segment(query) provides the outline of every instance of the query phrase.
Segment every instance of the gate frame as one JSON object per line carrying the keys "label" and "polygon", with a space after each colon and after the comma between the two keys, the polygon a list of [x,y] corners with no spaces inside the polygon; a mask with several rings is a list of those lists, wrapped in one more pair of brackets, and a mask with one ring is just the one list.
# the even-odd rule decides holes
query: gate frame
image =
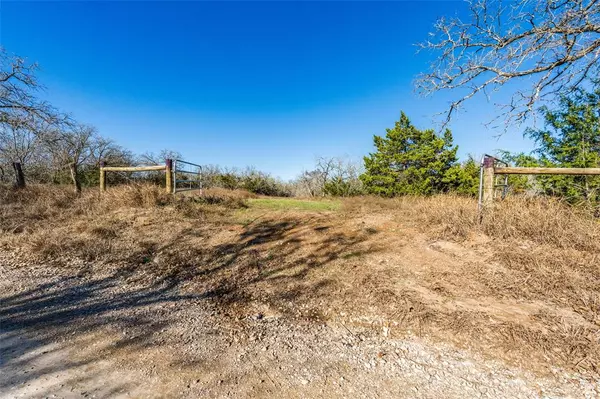
{"label": "gate frame", "polygon": [[165,165],[153,165],[129,167],[109,166],[105,166],[106,164],[103,160],[100,164],[100,191],[102,192],[106,191],[106,172],[116,171],[117,172],[133,172],[156,171],[165,171],[166,191],[169,194],[173,192],[173,159],[165,159]]}
{"label": "gate frame", "polygon": [[[480,211],[485,208],[493,205],[495,190],[497,186],[494,182],[495,175],[600,175],[600,168],[555,168],[533,167],[510,167],[507,163],[492,156],[485,154],[482,159],[481,164],[479,188],[479,198],[478,207]],[[507,165],[504,167],[496,167],[495,163],[501,163]]]}

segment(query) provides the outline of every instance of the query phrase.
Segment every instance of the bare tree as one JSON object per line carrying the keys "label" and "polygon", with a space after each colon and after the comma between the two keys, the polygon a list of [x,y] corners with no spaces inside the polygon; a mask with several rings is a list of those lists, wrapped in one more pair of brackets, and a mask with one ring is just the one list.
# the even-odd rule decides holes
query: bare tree
{"label": "bare tree", "polygon": [[444,127],[463,103],[478,94],[488,96],[507,83],[513,81],[520,81],[520,87],[512,96],[508,104],[499,104],[505,112],[506,121],[520,123],[526,119],[540,102],[554,99],[557,93],[566,94],[582,84],[593,83],[600,73],[600,0],[516,0],[512,1],[490,0],[468,0],[470,7],[470,20],[464,21],[458,18],[442,18],[435,25],[435,32],[430,34],[430,40],[420,44],[421,49],[433,50],[439,56],[431,65],[429,72],[419,76],[415,85],[424,95],[448,89],[459,93],[445,113]]}
{"label": "bare tree", "polygon": [[95,141],[91,149],[89,163],[96,167],[99,167],[101,162],[105,162],[109,165],[122,166],[127,166],[134,165],[136,162],[135,157],[131,151],[127,150],[122,147],[115,144],[112,140],[96,135]]}
{"label": "bare tree", "polygon": [[4,48],[0,46],[0,125],[8,125],[33,128],[36,120],[41,119],[49,123],[58,122],[67,118],[63,115],[60,115],[48,102],[40,100],[35,94],[43,87],[38,83],[35,73],[38,68],[36,64],[29,64],[22,58],[15,56],[9,55]]}
{"label": "bare tree", "polygon": [[99,150],[104,150],[109,142],[101,138],[97,134],[96,129],[90,126],[78,124],[64,130],[56,130],[49,132],[44,135],[44,142],[53,157],[56,169],[61,169],[68,168],[76,192],[81,192],[81,182],[79,170],[80,166],[90,161],[98,159]]}
{"label": "bare tree", "polygon": [[37,135],[29,129],[10,125],[0,125],[0,159],[5,162],[18,162],[22,164],[25,164],[35,151],[38,140]]}
{"label": "bare tree", "polygon": [[12,163],[17,175],[17,183],[20,187],[25,184],[25,177],[21,168],[39,149],[39,135],[41,127],[53,124],[57,126],[64,123],[68,123],[69,119],[66,115],[61,114],[47,102],[38,99],[37,94],[42,88],[35,75],[37,64],[29,64],[22,58],[8,54],[4,48],[0,46],[0,163],[7,165]]}
{"label": "bare tree", "polygon": [[352,195],[361,191],[362,184],[359,178],[362,169],[355,163],[349,160],[338,157],[325,158],[327,157],[317,157],[316,162],[315,169],[311,171],[304,171],[298,178],[295,183],[297,189],[296,195],[313,197],[317,196],[332,195],[338,195],[343,196]]}
{"label": "bare tree", "polygon": [[0,163],[7,166],[11,165],[15,172],[16,184],[17,187],[25,187],[25,175],[22,168],[33,154],[37,147],[36,145],[37,139],[36,135],[29,129],[8,124],[0,124]]}
{"label": "bare tree", "polygon": [[298,177],[298,183],[301,187],[302,195],[306,195],[312,197],[324,195],[323,189],[338,160],[334,158],[316,157],[315,169],[310,171],[305,171]]}
{"label": "bare tree", "polygon": [[[113,142],[98,135],[93,127],[79,124],[67,115],[60,112],[49,103],[40,99],[38,95],[43,88],[36,78],[37,64],[28,63],[25,59],[8,53],[4,48],[0,46],[0,179],[4,179],[6,167],[15,163],[26,165],[34,163],[33,167],[26,171],[35,171],[40,181],[61,181],[67,169],[76,191],[80,193],[82,186],[82,175],[88,179],[102,160],[117,164],[132,164],[136,162],[132,153],[117,146]],[[182,157],[176,153],[165,151],[156,157],[148,153],[144,159],[149,162],[150,158]],[[18,183],[24,184],[24,175],[22,169],[14,167]]]}
{"label": "bare tree", "polygon": [[332,195],[345,197],[360,194],[363,188],[362,183],[359,177],[363,170],[361,166],[351,160],[342,158],[333,158],[331,170],[324,184],[323,189],[325,195]]}
{"label": "bare tree", "polygon": [[298,196],[306,196],[313,197],[322,195],[322,191],[323,187],[321,174],[316,169],[311,171],[303,171],[296,181],[296,185],[297,189],[295,195]]}
{"label": "bare tree", "polygon": [[140,164],[151,165],[155,165],[164,164],[165,159],[178,159],[182,160],[183,156],[177,151],[166,149],[162,149],[158,154],[151,152],[147,152],[140,155],[138,161]]}

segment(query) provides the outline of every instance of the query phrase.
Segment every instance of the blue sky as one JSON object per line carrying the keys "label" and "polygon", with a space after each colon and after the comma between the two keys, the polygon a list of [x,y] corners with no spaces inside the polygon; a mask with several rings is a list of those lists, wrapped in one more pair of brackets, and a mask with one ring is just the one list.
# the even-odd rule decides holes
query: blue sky
{"label": "blue sky", "polygon": [[[43,95],[82,122],[96,126],[101,134],[138,153],[166,148],[180,151],[186,159],[199,163],[241,167],[251,165],[288,180],[314,164],[315,156],[344,156],[357,160],[372,150],[372,135],[385,133],[403,109],[419,128],[433,127],[436,112],[443,111],[449,97],[443,94],[424,99],[414,93],[414,77],[428,66],[430,54],[417,54],[414,44],[426,38],[436,18],[465,12],[463,1],[327,2],[200,2],[113,1],[41,2],[4,0],[0,5],[0,42],[7,50],[39,63],[42,69],[38,76],[47,89]],[[522,138],[521,129],[512,129],[497,139],[499,132],[484,127],[496,110],[482,98],[471,102],[451,125],[461,157],[502,149],[529,150],[531,144]]]}

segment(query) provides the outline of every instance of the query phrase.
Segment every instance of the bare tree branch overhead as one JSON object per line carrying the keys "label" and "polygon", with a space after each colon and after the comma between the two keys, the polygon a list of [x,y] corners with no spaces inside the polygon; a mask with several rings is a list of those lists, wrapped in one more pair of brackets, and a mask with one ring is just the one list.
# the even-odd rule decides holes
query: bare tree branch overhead
{"label": "bare tree branch overhead", "polygon": [[569,94],[578,86],[593,84],[600,74],[600,0],[518,0],[510,1],[480,0],[469,0],[470,19],[466,21],[456,18],[442,18],[437,22],[429,40],[418,45],[423,50],[430,50],[438,55],[428,72],[419,76],[416,83],[417,89],[423,94],[428,95],[439,91],[450,90],[457,93],[445,113],[444,126],[448,123],[456,111],[468,100],[477,95],[488,96],[510,81],[519,81],[518,89],[514,91],[508,103],[500,104],[507,123],[519,123],[528,118],[540,103],[555,98],[556,94]]}
{"label": "bare tree branch overhead", "polygon": [[60,113],[47,102],[39,99],[36,95],[42,88],[35,75],[38,68],[36,64],[28,64],[23,58],[9,54],[4,48],[0,46],[0,124],[21,128],[35,128],[36,120],[42,120],[47,123],[58,123],[65,122],[68,118]]}

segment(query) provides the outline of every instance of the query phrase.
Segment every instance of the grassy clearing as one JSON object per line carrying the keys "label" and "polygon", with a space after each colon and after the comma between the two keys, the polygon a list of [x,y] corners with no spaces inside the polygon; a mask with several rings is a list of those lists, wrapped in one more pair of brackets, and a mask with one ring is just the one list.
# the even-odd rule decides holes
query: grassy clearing
{"label": "grassy clearing", "polygon": [[329,200],[304,200],[284,198],[259,198],[255,199],[247,199],[250,208],[280,210],[292,210],[315,211],[336,211],[340,209],[341,205],[341,201]]}

